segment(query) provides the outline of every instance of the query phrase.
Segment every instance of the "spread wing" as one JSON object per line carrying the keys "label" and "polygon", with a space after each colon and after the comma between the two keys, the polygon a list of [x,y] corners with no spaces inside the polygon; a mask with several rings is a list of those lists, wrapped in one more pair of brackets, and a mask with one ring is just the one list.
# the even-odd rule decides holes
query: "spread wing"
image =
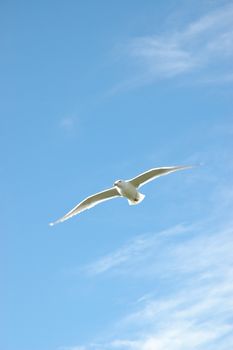
{"label": "spread wing", "polygon": [[160,176],[166,175],[172,172],[185,169],[192,168],[191,166],[173,166],[169,167],[163,167],[151,169],[147,171],[128,181],[136,187],[140,187],[145,184]]}
{"label": "spread wing", "polygon": [[70,211],[61,218],[54,222],[50,223],[51,226],[58,223],[62,222],[83,211],[89,209],[102,202],[111,199],[115,197],[120,196],[116,189],[114,187],[101,192],[100,192],[88,197],[81,202],[77,205]]}

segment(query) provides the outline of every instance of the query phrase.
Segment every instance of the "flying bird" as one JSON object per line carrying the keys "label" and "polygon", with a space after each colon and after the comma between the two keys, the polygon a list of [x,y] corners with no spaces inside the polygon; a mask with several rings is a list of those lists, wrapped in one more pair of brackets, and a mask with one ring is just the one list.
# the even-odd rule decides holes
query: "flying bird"
{"label": "flying bird", "polygon": [[169,174],[169,173],[190,168],[193,166],[171,166],[169,167],[164,167],[154,168],[142,173],[135,177],[129,180],[119,180],[115,181],[114,186],[101,192],[95,194],[88,197],[75,206],[75,207],[62,217],[54,222],[50,223],[51,226],[58,223],[62,222],[80,213],[85,210],[89,209],[100,203],[113,198],[118,197],[124,197],[128,199],[129,205],[135,205],[140,203],[145,197],[145,195],[139,192],[138,188],[155,179],[158,177]]}

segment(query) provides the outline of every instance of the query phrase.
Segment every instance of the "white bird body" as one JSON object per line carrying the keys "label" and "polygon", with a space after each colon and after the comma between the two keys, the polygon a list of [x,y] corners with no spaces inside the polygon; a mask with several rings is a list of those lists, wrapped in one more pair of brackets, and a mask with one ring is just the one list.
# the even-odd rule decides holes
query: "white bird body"
{"label": "white bird body", "polygon": [[114,183],[114,187],[95,194],[88,197],[82,201],[77,205],[70,211],[62,217],[56,221],[50,224],[51,226],[60,222],[62,222],[81,212],[94,206],[104,201],[117,197],[123,197],[127,198],[130,205],[138,204],[144,199],[145,195],[140,193],[137,189],[143,185],[151,181],[156,178],[169,173],[185,169],[192,168],[192,166],[172,166],[168,167],[153,168],[129,180],[118,180]]}
{"label": "white bird body", "polygon": [[122,197],[126,197],[128,199],[129,205],[132,205],[139,204],[144,198],[146,196],[137,191],[136,187],[129,181],[119,180],[115,182],[114,185],[119,193]]}

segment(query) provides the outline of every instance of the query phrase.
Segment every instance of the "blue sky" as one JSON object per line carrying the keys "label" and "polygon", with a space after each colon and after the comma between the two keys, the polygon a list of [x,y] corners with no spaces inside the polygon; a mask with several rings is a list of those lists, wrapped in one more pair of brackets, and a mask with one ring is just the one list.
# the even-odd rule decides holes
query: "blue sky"
{"label": "blue sky", "polygon": [[[233,7],[231,1],[117,1],[49,1],[31,2],[2,1],[0,14],[1,52],[0,60],[1,74],[0,136],[1,156],[1,278],[1,327],[0,348],[7,350],[204,350],[229,350],[233,345],[233,231],[232,227],[233,191],[232,171],[233,123],[232,99],[233,95]],[[140,205],[131,207],[122,198],[106,202],[66,222],[51,228],[47,224],[63,215],[86,196],[111,186],[117,178],[128,179],[150,167],[203,164],[199,167],[162,177],[141,189],[147,198]]]}

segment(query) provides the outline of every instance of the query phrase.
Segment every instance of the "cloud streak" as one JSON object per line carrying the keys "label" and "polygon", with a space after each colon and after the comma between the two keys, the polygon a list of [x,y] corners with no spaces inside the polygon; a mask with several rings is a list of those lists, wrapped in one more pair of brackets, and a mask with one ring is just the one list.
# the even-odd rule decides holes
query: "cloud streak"
{"label": "cloud streak", "polygon": [[228,83],[232,81],[232,74],[233,44],[233,24],[232,20],[233,16],[233,6],[229,5],[218,9],[190,23],[180,30],[175,30],[158,35],[154,35],[134,38],[128,42],[126,50],[128,56],[132,62],[136,63],[142,72],[141,75],[118,86],[114,90],[136,86],[158,80],[172,78],[180,76],[185,76],[192,74],[192,78],[199,82],[212,83]]}
{"label": "cloud streak", "polygon": [[[138,237],[127,245],[89,266],[88,272],[96,275],[113,272],[121,274],[125,273],[132,278],[148,278],[157,281],[154,290],[150,290],[150,294],[141,297],[135,305],[135,310],[129,313],[114,326],[113,334],[108,335],[109,339],[101,342],[89,344],[86,350],[97,350],[102,349],[115,350],[181,350],[185,349],[194,350],[219,349],[224,350],[233,345],[233,257],[232,253],[233,243],[233,235],[232,222],[227,222],[221,227],[215,227],[209,223],[192,226],[182,225],[154,234],[150,234]],[[159,295],[157,286],[163,285],[163,294]]]}
{"label": "cloud streak", "polygon": [[150,234],[146,234],[138,236],[136,238],[129,242],[121,248],[110,254],[109,254],[90,264],[83,269],[90,275],[96,275],[108,272],[112,270],[116,270],[120,271],[122,265],[129,267],[136,262],[141,261],[142,255],[145,260],[146,255],[148,258],[151,254],[152,248],[153,246],[155,248],[162,244],[161,237],[171,237],[176,234],[181,234],[184,232],[188,232],[189,228],[183,225],[178,225],[176,226],[158,233]]}
{"label": "cloud streak", "polygon": [[59,122],[59,127],[64,131],[68,133],[69,133],[75,130],[77,127],[78,120],[77,117],[73,116],[65,116],[67,117],[63,117]]}

